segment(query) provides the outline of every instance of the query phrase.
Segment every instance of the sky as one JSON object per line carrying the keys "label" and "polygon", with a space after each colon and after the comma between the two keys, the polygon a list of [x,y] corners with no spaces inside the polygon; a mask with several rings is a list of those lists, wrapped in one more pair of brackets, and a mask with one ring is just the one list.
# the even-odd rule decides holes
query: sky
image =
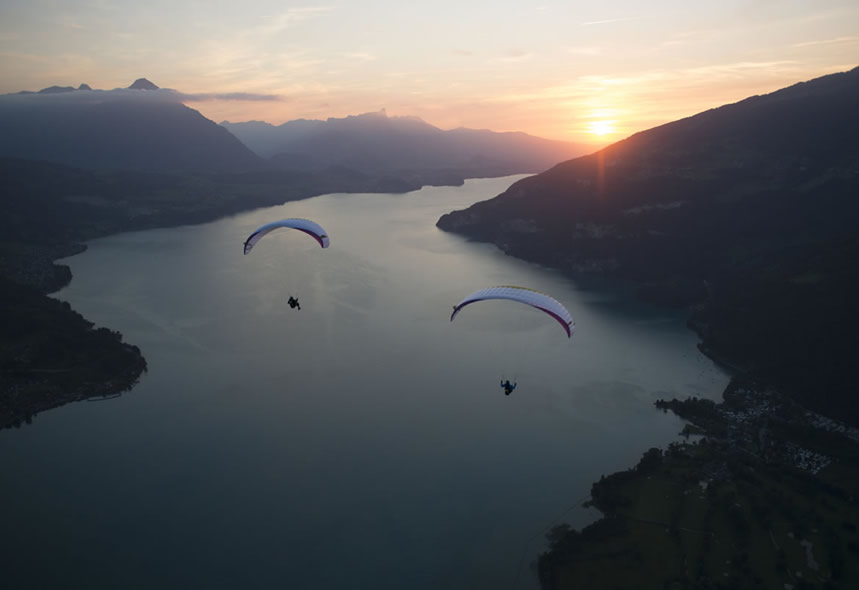
{"label": "sky", "polygon": [[126,87],[140,77],[187,95],[185,103],[216,122],[259,120],[277,124],[296,119],[326,119],[385,109],[389,116],[417,116],[442,129],[461,127],[525,132],[542,137],[600,145],[679,118],[859,65],[859,3],[855,0],[738,0],[658,1],[609,0],[601,2],[491,0],[338,0],[317,2],[273,0],[220,1],[152,0],[0,0],[0,94],[85,83],[98,90]]}

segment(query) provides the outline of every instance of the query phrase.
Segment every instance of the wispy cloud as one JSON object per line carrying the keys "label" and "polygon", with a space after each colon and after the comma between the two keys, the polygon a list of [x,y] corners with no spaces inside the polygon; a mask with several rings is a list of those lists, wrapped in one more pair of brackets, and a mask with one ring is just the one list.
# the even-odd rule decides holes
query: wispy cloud
{"label": "wispy cloud", "polygon": [[62,19],[62,26],[68,29],[78,30],[82,30],[87,28],[75,19],[70,16],[64,16]]}
{"label": "wispy cloud", "polygon": [[859,37],[855,36],[843,36],[835,38],[822,40],[809,41],[793,44],[792,47],[796,48],[843,43],[847,43],[859,41]]}
{"label": "wispy cloud", "polygon": [[693,45],[711,42],[725,32],[722,29],[714,28],[696,28],[687,30],[673,32],[669,37],[660,44],[664,47],[675,47],[685,45]]}
{"label": "wispy cloud", "polygon": [[581,23],[582,26],[591,26],[609,24],[620,22],[632,21],[633,20],[637,20],[641,17],[623,17],[621,18],[605,19],[601,20],[589,21]]}
{"label": "wispy cloud", "polygon": [[601,54],[602,52],[601,48],[593,46],[578,46],[574,47],[567,47],[566,52],[572,55],[587,56],[596,56]]}
{"label": "wispy cloud", "polygon": [[374,54],[366,52],[349,52],[343,54],[343,57],[354,60],[363,61],[373,61],[377,59],[377,58]]}
{"label": "wispy cloud", "polygon": [[514,50],[507,53],[507,55],[495,58],[493,61],[503,63],[520,63],[528,60],[532,58],[534,54],[521,50]]}
{"label": "wispy cloud", "polygon": [[191,102],[224,101],[270,102],[283,101],[283,97],[272,94],[263,94],[240,92],[216,93],[191,93],[189,94],[180,92],[176,94],[180,100]]}
{"label": "wispy cloud", "polygon": [[799,62],[792,60],[778,60],[776,61],[764,61],[760,62],[748,61],[744,61],[720,64],[715,64],[694,68],[690,68],[684,71],[694,76],[708,77],[712,76],[727,77],[748,76],[749,72],[755,70],[772,72],[796,66]]}
{"label": "wispy cloud", "polygon": [[252,24],[218,37],[198,40],[195,47],[182,58],[180,67],[186,78],[196,77],[200,82],[198,89],[208,94],[218,94],[215,89],[234,91],[235,96],[242,96],[241,91],[248,88],[273,90],[279,92],[290,82],[325,64],[325,59],[314,53],[314,46],[292,42],[293,36],[291,31],[289,38],[283,33],[287,30],[305,26],[309,21],[327,16],[336,9],[331,6],[290,7],[284,11],[254,18]]}
{"label": "wispy cloud", "polygon": [[296,24],[300,23],[315,17],[321,16],[332,11],[334,7],[328,6],[308,6],[302,7],[290,8],[280,14],[263,16],[264,23],[257,28],[257,33],[265,35],[272,35],[277,34]]}

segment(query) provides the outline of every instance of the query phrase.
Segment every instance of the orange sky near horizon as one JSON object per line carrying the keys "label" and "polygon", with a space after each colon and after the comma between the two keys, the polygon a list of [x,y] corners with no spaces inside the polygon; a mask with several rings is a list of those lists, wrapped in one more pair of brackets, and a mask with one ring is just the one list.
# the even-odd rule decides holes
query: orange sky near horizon
{"label": "orange sky near horizon", "polygon": [[[252,107],[232,101],[202,101],[186,103],[216,122],[258,120],[279,124],[293,119],[340,117],[385,109],[389,116],[418,116],[443,130],[458,127],[483,128],[498,131],[522,131],[541,137],[601,146],[653,127],[756,95],[769,93],[794,84],[832,73],[842,72],[853,68],[847,63],[809,72],[798,68],[767,68],[765,64],[743,64],[730,71],[720,72],[719,81],[708,82],[687,72],[659,72],[638,78],[589,79],[569,84],[564,88],[546,88],[533,92],[502,94],[454,104],[440,100],[422,102],[393,100],[384,103],[374,96],[363,97],[351,96],[339,103],[330,99],[316,107],[311,104],[289,108],[279,104],[259,104]],[[574,103],[565,108],[564,102]]]}
{"label": "orange sky near horizon", "polygon": [[600,146],[645,129],[729,103],[859,65],[859,2],[836,0],[781,2],[769,0],[688,3],[672,0],[643,5],[627,0],[602,5],[580,2],[475,1],[467,4],[445,0],[407,5],[389,0],[370,0],[357,4],[308,4],[270,0],[255,0],[239,5],[222,1],[154,0],[144,6],[127,0],[45,0],[38,2],[13,2],[0,5],[0,94],[85,83],[100,89],[126,87],[139,76],[192,96],[186,103],[216,122],[261,120],[276,124],[300,118],[325,119],[385,109],[390,116],[417,116],[444,130],[461,126],[518,132]]}

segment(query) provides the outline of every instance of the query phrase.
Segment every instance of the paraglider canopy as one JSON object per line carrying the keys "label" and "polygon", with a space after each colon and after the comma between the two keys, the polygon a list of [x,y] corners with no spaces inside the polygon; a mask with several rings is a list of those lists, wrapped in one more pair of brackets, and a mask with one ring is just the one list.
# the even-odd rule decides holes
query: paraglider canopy
{"label": "paraglider canopy", "polygon": [[310,220],[298,218],[288,218],[263,225],[252,233],[247,239],[244,244],[244,254],[247,255],[261,238],[269,233],[280,228],[292,228],[303,232],[313,237],[319,243],[322,248],[328,248],[330,241],[326,231],[318,224]]}
{"label": "paraglider canopy", "polygon": [[479,290],[471,294],[455,305],[449,321],[454,319],[463,307],[476,302],[494,299],[501,299],[514,301],[530,305],[551,316],[563,327],[569,339],[575,329],[575,324],[570,314],[562,304],[553,298],[538,291],[524,287],[512,286],[497,286]]}

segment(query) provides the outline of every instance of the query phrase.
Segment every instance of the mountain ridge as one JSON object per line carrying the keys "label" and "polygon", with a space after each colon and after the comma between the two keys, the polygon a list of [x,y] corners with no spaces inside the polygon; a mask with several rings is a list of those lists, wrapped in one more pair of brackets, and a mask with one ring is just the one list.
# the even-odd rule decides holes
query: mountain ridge
{"label": "mountain ridge", "polygon": [[49,92],[18,94],[0,96],[0,157],[13,157],[47,161],[94,170],[115,169],[166,172],[241,172],[263,168],[263,161],[228,132],[196,111],[184,105],[175,91],[161,89],[142,77],[126,89],[100,90],[51,87]]}
{"label": "mountain ridge", "polygon": [[299,119],[276,126],[260,121],[217,124],[184,104],[189,95],[160,87],[142,76],[125,88],[94,90],[84,83],[78,86],[52,86],[41,90],[0,96],[0,157],[18,157],[47,161],[92,170],[130,170],[175,173],[242,173],[268,170],[319,174],[331,170],[361,175],[382,186],[417,187],[428,184],[458,184],[468,177],[486,177],[541,171],[567,158],[588,151],[590,147],[544,139],[519,132],[498,132],[460,128],[445,132],[415,116],[389,117],[385,110],[323,120]]}
{"label": "mountain ridge", "polygon": [[256,121],[237,123],[222,120],[221,125],[235,135],[256,153],[281,168],[309,167],[319,169],[331,166],[343,166],[376,173],[396,173],[469,167],[477,159],[490,163],[504,174],[537,172],[573,155],[579,155],[592,149],[588,146],[540,138],[520,132],[499,132],[461,128],[446,131],[436,127],[415,116],[390,116],[383,110],[323,120],[300,119],[277,125]]}

